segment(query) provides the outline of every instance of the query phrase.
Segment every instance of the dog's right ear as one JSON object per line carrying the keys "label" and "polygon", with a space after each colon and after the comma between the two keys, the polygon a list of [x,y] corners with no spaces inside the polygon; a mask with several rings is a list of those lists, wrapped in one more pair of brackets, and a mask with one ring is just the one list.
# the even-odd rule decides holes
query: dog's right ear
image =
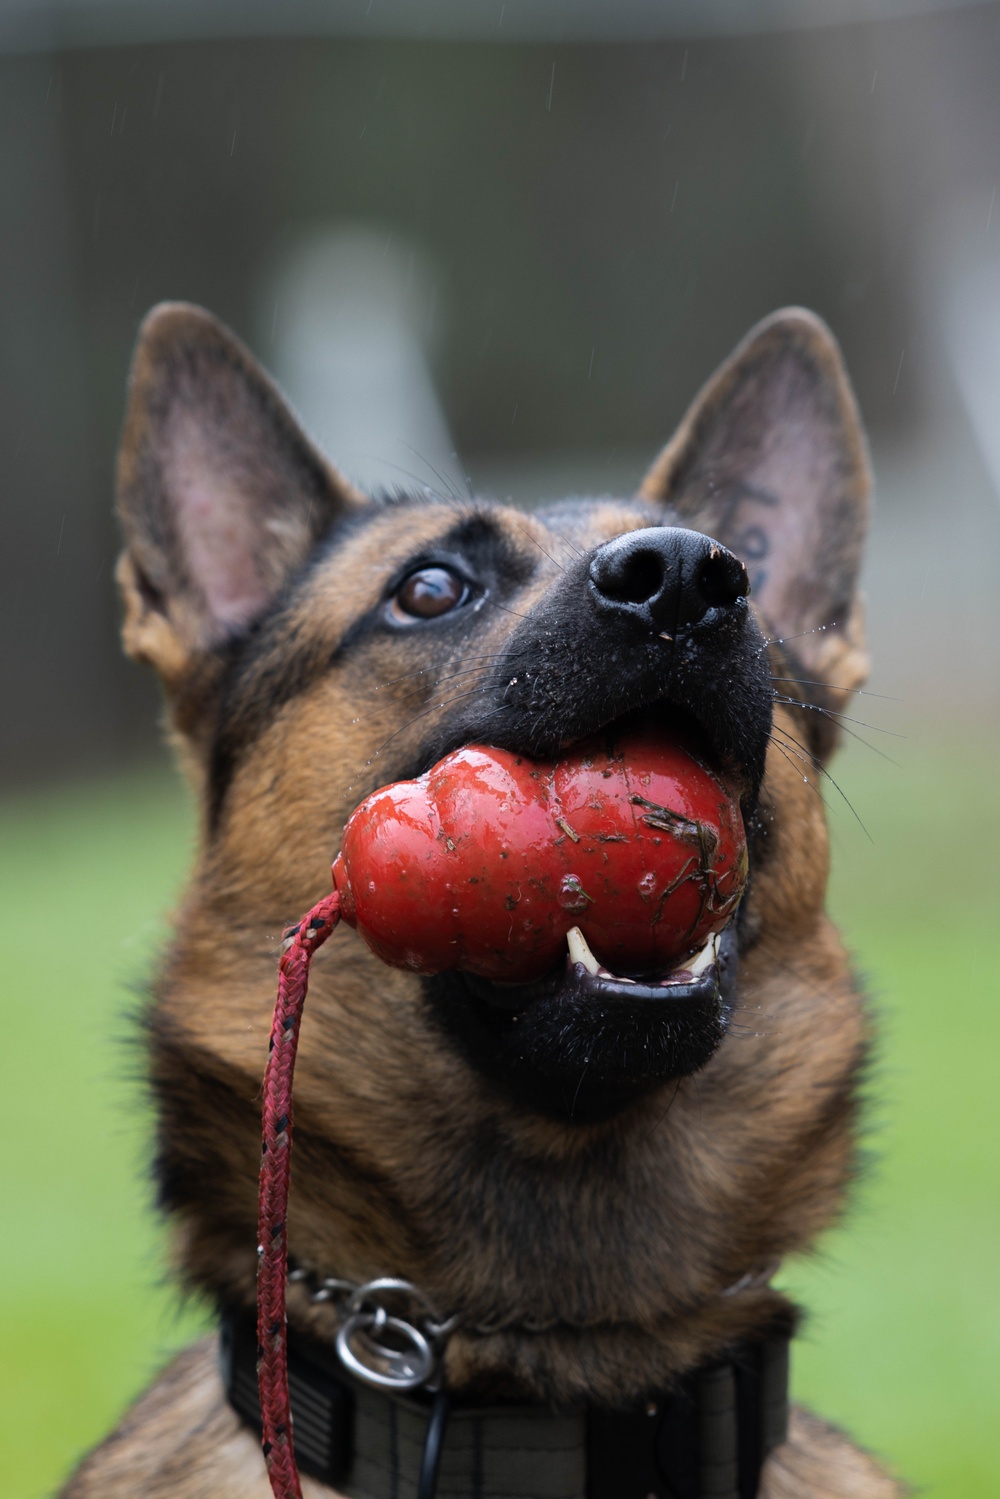
{"label": "dog's right ear", "polygon": [[148,315],[141,328],[132,368],[128,404],[118,463],[117,504],[126,544],[117,575],[125,602],[124,642],[127,653],[154,666],[173,696],[229,641],[251,627],[339,516],[365,502],[308,442],[275,387],[243,345],[205,310],[185,304],[161,304]]}

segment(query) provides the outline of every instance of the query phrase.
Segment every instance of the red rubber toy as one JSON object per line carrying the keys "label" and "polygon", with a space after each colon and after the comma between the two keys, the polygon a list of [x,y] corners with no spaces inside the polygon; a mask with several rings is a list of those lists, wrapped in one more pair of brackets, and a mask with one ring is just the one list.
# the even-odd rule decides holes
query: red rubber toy
{"label": "red rubber toy", "polygon": [[617,973],[651,970],[697,949],[724,926],[742,892],[746,876],[746,848],[740,809],[713,774],[679,742],[646,732],[610,744],[605,735],[578,746],[559,761],[539,762],[504,751],[469,745],[449,755],[418,780],[395,783],[375,792],[351,815],[332,873],[342,898],[342,916],[385,963],[425,975],[458,968],[491,980],[522,982],[541,977],[566,949],[566,933],[578,925],[599,962]]}

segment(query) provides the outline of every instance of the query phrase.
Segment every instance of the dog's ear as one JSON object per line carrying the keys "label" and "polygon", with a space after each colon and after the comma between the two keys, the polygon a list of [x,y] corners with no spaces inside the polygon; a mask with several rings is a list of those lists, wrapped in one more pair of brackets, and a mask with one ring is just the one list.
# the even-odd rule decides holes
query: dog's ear
{"label": "dog's ear", "polygon": [[859,415],[838,347],[828,327],[812,313],[794,308],[778,312],[757,325],[700,393],[676,434],[648,474],[640,491],[646,498],[670,505],[683,523],[718,539],[744,559],[751,579],[752,596],[774,637],[786,640],[808,676],[838,689],[854,689],[864,682],[869,667],[863,639],[863,613],[857,578],[870,505],[871,473]]}
{"label": "dog's ear", "polygon": [[118,575],[125,603],[124,642],[129,655],[154,665],[173,693],[226,642],[252,625],[338,517],[364,501],[309,444],[276,389],[244,346],[219,322],[199,307],[163,303],[146,316],[135,351],[118,467],[117,504],[126,544]]}

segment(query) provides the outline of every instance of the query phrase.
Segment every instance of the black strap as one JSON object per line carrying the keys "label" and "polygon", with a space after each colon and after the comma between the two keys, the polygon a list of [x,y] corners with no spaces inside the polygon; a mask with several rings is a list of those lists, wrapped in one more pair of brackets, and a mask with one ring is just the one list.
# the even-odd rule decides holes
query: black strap
{"label": "black strap", "polygon": [[[451,1405],[442,1397],[399,1397],[359,1386],[340,1366],[333,1349],[289,1332],[288,1357],[295,1454],[301,1470],[345,1492],[432,1495],[440,1466],[447,1476],[449,1448],[472,1454],[468,1492],[478,1499],[491,1499],[489,1471],[504,1468],[503,1492],[534,1499],[531,1475],[519,1487],[511,1481],[509,1454],[516,1469],[525,1449],[524,1430],[549,1448],[547,1469],[559,1468],[567,1477],[543,1492],[586,1499],[756,1499],[763,1461],[787,1434],[789,1336],[780,1333],[734,1348],[727,1357],[693,1371],[668,1393],[626,1410],[592,1409],[563,1415],[523,1406],[476,1408]],[[243,1420],[260,1432],[256,1370],[257,1349],[255,1323],[246,1314],[227,1314],[222,1321],[219,1358],[228,1400]],[[409,1431],[414,1458],[410,1477],[401,1461],[397,1433]],[[372,1411],[392,1439],[365,1446],[365,1432],[372,1432]],[[453,1418],[454,1442],[445,1438],[449,1409]],[[372,1472],[380,1463],[385,1467],[383,1483]],[[526,1466],[541,1471],[541,1459]]]}
{"label": "black strap", "polygon": [[648,1401],[644,1408],[625,1411],[589,1410],[587,1425],[587,1499],[703,1499],[756,1499],[762,1466],[769,1452],[787,1438],[789,1336],[778,1334],[734,1348],[729,1357],[691,1372],[668,1395]]}
{"label": "black strap", "polygon": [[446,1390],[439,1390],[433,1398],[422,1455],[418,1486],[417,1499],[435,1499],[447,1420],[450,1412],[450,1398]]}

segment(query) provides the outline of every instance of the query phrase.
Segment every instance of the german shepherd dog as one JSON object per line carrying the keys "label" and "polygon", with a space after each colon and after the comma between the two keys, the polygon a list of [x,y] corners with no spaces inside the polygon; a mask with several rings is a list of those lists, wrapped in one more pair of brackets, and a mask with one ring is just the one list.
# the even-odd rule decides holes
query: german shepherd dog
{"label": "german shepherd dog", "polygon": [[[201,806],[200,850],[148,1013],[149,1072],[158,1120],[155,1173],[179,1281],[207,1295],[229,1327],[254,1314],[261,1091],[282,928],[324,895],[346,817],[377,787],[420,774],[451,749],[474,741],[541,758],[621,721],[696,734],[702,751],[740,790],[750,854],[750,883],[727,938],[733,960],[698,1014],[628,999],[624,976],[604,975],[563,1005],[564,969],[538,985],[507,989],[451,972],[429,980],[384,965],[346,928],[318,954],[301,1034],[289,1238],[288,1334],[305,1350],[332,1349],[345,1304],[317,1287],[401,1277],[447,1319],[439,1376],[457,1411],[525,1411],[542,1421],[528,1478],[448,1477],[451,1424],[444,1437],[441,1495],[630,1496],[637,1491],[627,1432],[727,1352],[791,1330],[797,1313],[770,1282],[784,1255],[803,1251],[841,1210],[854,1168],[859,1082],[871,1036],[864,1003],[838,934],[824,912],[829,847],[819,780],[838,739],[838,716],[867,673],[857,575],[869,508],[870,470],[858,413],[833,335],[812,313],[786,309],[757,326],[709,382],[633,498],[571,499],[534,512],[426,492],[362,495],[318,454],[249,352],[207,312],[174,303],[151,312],[138,337],[118,472],[125,651],[160,674],[172,738]],[[65,1499],[266,1499],[269,1488],[258,1435],[233,1402],[213,1335],[181,1353],[67,1483]],[[759,1494],[769,1499],[887,1499],[903,1489],[832,1426],[798,1408],[748,1481],[639,1478],[639,1496]],[[619,1434],[604,1451],[603,1489],[571,1443],[554,1459],[543,1416],[603,1412]],[[412,1495],[392,1426],[381,1479],[346,1468],[338,1481],[302,1475],[305,1495]]]}

